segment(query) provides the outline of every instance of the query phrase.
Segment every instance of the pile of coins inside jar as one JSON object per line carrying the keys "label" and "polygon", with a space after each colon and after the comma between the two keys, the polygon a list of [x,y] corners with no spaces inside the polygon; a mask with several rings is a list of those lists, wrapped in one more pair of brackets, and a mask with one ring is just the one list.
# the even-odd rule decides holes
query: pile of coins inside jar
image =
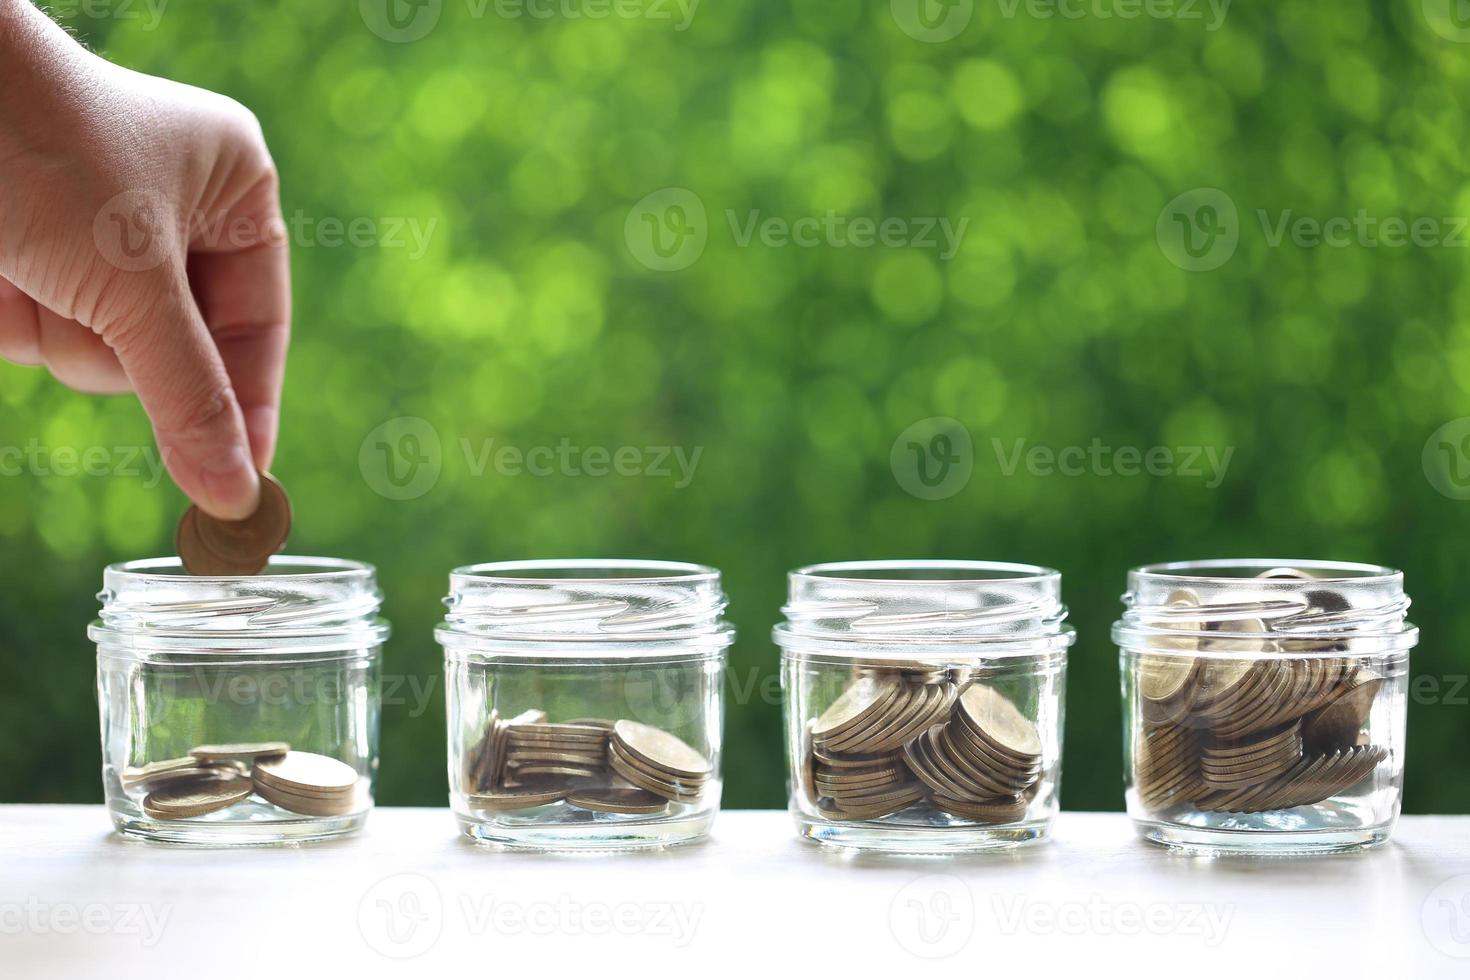
{"label": "pile of coins inside jar", "polygon": [[[1134,743],[1134,783],[1141,802],[1155,810],[1187,806],[1201,811],[1249,813],[1313,805],[1346,791],[1371,774],[1389,755],[1388,748],[1370,743],[1364,729],[1383,679],[1353,658],[1333,657],[1330,642],[1273,636],[1263,620],[1249,617],[1249,605],[1201,609],[1200,620],[1188,620],[1189,609],[1200,605],[1197,595],[1180,589],[1167,598],[1175,631],[1207,629],[1233,634],[1227,638],[1173,636],[1159,639],[1155,645],[1170,652],[1142,653],[1137,671],[1141,716]],[[1312,617],[1342,611],[1347,603],[1329,589],[1308,590]],[[1259,577],[1308,579],[1312,577],[1295,569],[1274,569]]]}
{"label": "pile of coins inside jar", "polygon": [[545,712],[534,708],[504,720],[493,708],[483,734],[466,757],[463,777],[470,808],[491,813],[522,810],[562,802],[588,811],[632,815],[657,815],[667,812],[672,804],[699,804],[714,771],[710,761],[686,742],[661,729],[630,720],[580,719],[557,723],[548,722]]}
{"label": "pile of coins inside jar", "polygon": [[992,685],[970,679],[966,672],[921,663],[909,664],[858,664],[855,678],[821,715],[808,723],[802,753],[807,797],[825,818],[837,820],[873,820],[922,804],[957,818],[978,823],[999,824],[1022,820],[1041,780],[1043,747],[1036,724]]}
{"label": "pile of coins inside jar", "polygon": [[143,794],[142,808],[145,814],[160,821],[196,818],[223,811],[255,797],[290,813],[319,817],[344,816],[365,808],[358,770],[341,761],[315,753],[292,751],[285,741],[196,746],[188,756],[126,769],[119,776],[125,790]]}

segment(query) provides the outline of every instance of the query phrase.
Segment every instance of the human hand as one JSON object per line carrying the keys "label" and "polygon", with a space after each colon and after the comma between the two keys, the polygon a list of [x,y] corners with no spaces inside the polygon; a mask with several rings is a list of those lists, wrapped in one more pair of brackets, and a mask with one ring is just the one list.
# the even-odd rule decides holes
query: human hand
{"label": "human hand", "polygon": [[150,418],[164,462],[180,488],[209,514],[226,520],[248,517],[259,503],[257,468],[268,469],[274,452],[290,318],[289,261],[275,169],[259,126],[250,111],[220,95],[121,69],[87,52],[25,0],[0,0],[0,61],[5,67],[0,93],[0,358],[45,367],[65,385],[93,394],[135,391]]}

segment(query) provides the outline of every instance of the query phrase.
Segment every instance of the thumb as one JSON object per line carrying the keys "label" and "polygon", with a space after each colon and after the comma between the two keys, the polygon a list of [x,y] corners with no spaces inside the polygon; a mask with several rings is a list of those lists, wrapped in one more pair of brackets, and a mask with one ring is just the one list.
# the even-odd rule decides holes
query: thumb
{"label": "thumb", "polygon": [[182,274],[160,269],[156,273],[142,274],[131,283],[144,295],[123,306],[133,312],[105,327],[102,335],[115,352],[151,420],[158,445],[169,472],[186,495],[212,517],[236,521],[250,516],[259,504],[259,481],[248,443],[242,411],[218,351]]}

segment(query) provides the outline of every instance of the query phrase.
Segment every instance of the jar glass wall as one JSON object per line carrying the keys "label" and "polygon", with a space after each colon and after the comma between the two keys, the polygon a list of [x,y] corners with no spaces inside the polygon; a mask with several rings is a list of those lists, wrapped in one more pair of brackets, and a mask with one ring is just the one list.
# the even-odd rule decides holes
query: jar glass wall
{"label": "jar glass wall", "polygon": [[445,651],[450,801],[464,834],[485,844],[534,849],[621,849],[670,845],[696,840],[707,833],[719,808],[724,664],[733,633],[721,617],[726,604],[717,570],[683,563],[610,560],[495,562],[452,572],[447,618],[436,633]]}
{"label": "jar glass wall", "polygon": [[101,613],[88,632],[97,645],[104,793],[115,826],[124,833],[165,841],[200,844],[264,844],[327,838],[358,830],[371,808],[378,757],[380,651],[389,629],[376,615],[381,601],[371,566],[329,559],[278,557],[256,577],[199,577],[187,575],[177,559],[154,559],[111,566],[105,571]]}
{"label": "jar glass wall", "polygon": [[1130,572],[1125,614],[1112,631],[1119,648],[1125,723],[1125,789],[1129,813],[1142,835],[1155,842],[1200,853],[1293,853],[1355,849],[1386,840],[1399,813],[1407,700],[1407,660],[1418,631],[1404,620],[1409,603],[1399,571],[1349,562],[1252,560],[1149,565]]}
{"label": "jar glass wall", "polygon": [[802,836],[827,845],[900,852],[947,852],[1013,846],[1045,837],[1058,809],[1066,652],[1073,638],[1060,597],[1060,574],[1037,566],[985,562],[885,561],[835,563],[799,569],[790,575],[790,598],[774,637],[783,650],[790,808]]}

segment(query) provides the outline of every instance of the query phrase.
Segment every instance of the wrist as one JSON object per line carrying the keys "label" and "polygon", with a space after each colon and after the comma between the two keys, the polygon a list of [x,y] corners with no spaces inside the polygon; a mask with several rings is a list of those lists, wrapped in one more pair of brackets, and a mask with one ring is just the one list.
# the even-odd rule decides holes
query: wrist
{"label": "wrist", "polygon": [[62,132],[75,114],[73,107],[84,101],[89,88],[86,50],[29,0],[0,0],[0,65],[4,65],[5,83],[0,85],[0,153],[15,152],[34,146],[42,132]]}

